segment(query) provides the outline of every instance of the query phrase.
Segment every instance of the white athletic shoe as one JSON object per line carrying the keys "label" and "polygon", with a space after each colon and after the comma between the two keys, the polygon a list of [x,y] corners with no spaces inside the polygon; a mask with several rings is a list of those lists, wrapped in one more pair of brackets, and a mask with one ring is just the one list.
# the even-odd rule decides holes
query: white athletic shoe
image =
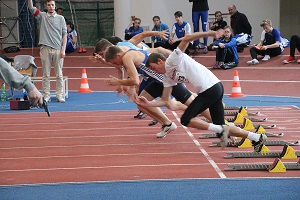
{"label": "white athletic shoe", "polygon": [[164,137],[170,132],[177,129],[177,125],[173,122],[169,125],[163,125],[162,128],[161,132],[156,135],[158,139],[159,138],[163,138]]}
{"label": "white athletic shoe", "polygon": [[253,59],[249,61],[247,61],[248,66],[249,65],[252,65],[259,64],[259,61],[257,59]]}
{"label": "white athletic shoe", "polygon": [[265,55],[263,59],[262,60],[262,61],[266,61],[270,60],[270,56],[269,55]]}
{"label": "white athletic shoe", "polygon": [[223,131],[219,134],[221,135],[220,140],[221,147],[223,148],[227,146],[227,142],[229,133],[230,126],[226,125],[222,125],[223,129]]}

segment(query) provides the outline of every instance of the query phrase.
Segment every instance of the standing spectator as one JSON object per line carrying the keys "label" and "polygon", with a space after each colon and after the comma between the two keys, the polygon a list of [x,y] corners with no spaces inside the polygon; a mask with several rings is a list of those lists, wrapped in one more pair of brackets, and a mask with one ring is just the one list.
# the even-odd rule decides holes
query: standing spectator
{"label": "standing spectator", "polygon": [[[179,44],[184,36],[188,34],[191,34],[191,27],[189,23],[184,21],[183,20],[183,13],[180,11],[176,11],[174,15],[175,17],[176,23],[173,24],[171,35],[168,41],[168,43],[166,43],[166,48],[173,50],[176,49]],[[187,54],[191,53],[190,52],[188,49],[188,48],[192,48],[192,44],[190,42],[189,45],[185,52]],[[175,34],[177,38],[175,40],[174,38]]]}
{"label": "standing spectator", "polygon": [[[300,40],[299,36],[295,35],[293,35],[290,40],[290,55],[287,60],[284,60],[283,62],[284,64],[288,64],[288,63],[296,61],[295,58],[295,51],[296,47],[297,49],[300,53]],[[299,60],[298,58],[297,63],[300,64],[300,59]]]}
{"label": "standing spectator", "polygon": [[230,5],[228,8],[228,10],[231,16],[230,19],[230,26],[232,27],[234,34],[235,35],[237,39],[238,51],[241,52],[245,49],[243,48],[250,44],[251,40],[252,28],[245,14],[238,12],[235,5]]}
{"label": "standing spectator", "polygon": [[34,6],[32,0],[28,0],[28,7],[34,15],[36,19],[40,21],[40,26],[39,45],[41,46],[40,51],[40,55],[42,63],[43,77],[42,88],[45,101],[50,102],[50,77],[51,65],[53,61],[53,63],[56,76],[56,100],[59,102],[65,102],[65,98],[63,95],[63,73],[62,71],[65,54],[67,37],[67,29],[64,17],[59,15],[55,12],[55,0],[47,0],[46,3],[47,12],[42,12]]}
{"label": "standing spectator", "polygon": [[134,36],[142,32],[143,32],[143,28],[139,25],[141,24],[141,19],[138,18],[134,18],[134,19],[128,26],[125,30],[125,40],[129,40]]}
{"label": "standing spectator", "polygon": [[264,19],[260,25],[263,29],[261,36],[261,39],[258,45],[255,46],[250,49],[252,60],[248,61],[247,64],[252,65],[258,64],[259,62],[257,58],[257,54],[261,55],[265,57],[261,60],[263,61],[267,61],[272,57],[277,56],[281,54],[283,50],[283,46],[281,44],[281,35],[279,30],[272,27],[272,21],[268,19]]}
{"label": "standing spectator", "polygon": [[[189,2],[193,2],[192,9],[192,20],[194,28],[194,32],[199,32],[199,22],[201,16],[202,28],[203,32],[206,32],[208,29],[208,13],[209,9],[208,2],[207,0],[189,0]],[[208,53],[207,43],[208,39],[209,38],[205,37],[203,38],[204,42],[204,54]],[[194,45],[196,52],[199,52],[199,39],[198,39],[194,41]]]}
{"label": "standing spectator", "polygon": [[230,69],[236,67],[238,63],[238,55],[236,43],[236,39],[232,36],[232,32],[233,32],[230,26],[225,26],[224,29],[225,32],[224,37],[221,38],[214,43],[213,49],[216,49],[216,64],[214,68],[217,69],[221,68],[224,69]]}
{"label": "standing spectator", "polygon": [[66,53],[71,53],[75,51],[76,51],[77,36],[77,32],[74,30],[74,26],[70,21],[66,21],[67,29],[67,35],[68,33],[67,40],[66,49]]}
{"label": "standing spectator", "polygon": [[[165,24],[161,23],[160,17],[158,16],[154,16],[153,19],[154,25],[152,29],[152,31],[160,31],[167,30],[170,28]],[[165,45],[168,40],[161,38],[158,36],[152,36],[151,39],[152,43],[151,47],[154,48],[161,46],[161,47],[165,47]]]}

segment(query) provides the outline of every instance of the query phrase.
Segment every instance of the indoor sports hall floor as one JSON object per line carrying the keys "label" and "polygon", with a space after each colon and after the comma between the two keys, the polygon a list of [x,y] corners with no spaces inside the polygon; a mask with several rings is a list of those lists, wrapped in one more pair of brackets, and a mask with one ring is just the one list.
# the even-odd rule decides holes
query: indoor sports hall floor
{"label": "indoor sports hall floor", "polygon": [[[67,55],[64,66],[64,75],[68,76],[70,93],[66,103],[57,103],[54,98],[49,104],[51,118],[41,109],[34,108],[26,111],[9,110],[9,102],[0,102],[0,199],[242,199],[298,199],[300,194],[300,170],[289,170],[284,173],[271,173],[267,171],[225,171],[229,164],[238,163],[272,163],[275,158],[223,158],[230,152],[252,152],[252,148],[241,149],[234,147],[221,148],[209,146],[218,138],[200,139],[198,137],[209,132],[184,127],[178,122],[182,112],[165,110],[169,118],[176,122],[179,128],[160,140],[154,136],[161,130],[158,125],[151,127],[146,125],[152,120],[148,117],[144,119],[133,119],[137,112],[135,105],[124,96],[118,98],[113,87],[106,86],[104,80],[110,75],[116,74],[113,68],[93,63],[89,60],[93,48],[87,48],[88,52],[84,54],[75,53]],[[285,50],[283,55],[256,66],[248,66],[244,63],[251,58],[247,48],[240,56],[240,64],[236,69],[239,73],[242,90],[246,97],[233,99],[225,95],[224,102],[227,106],[246,106],[249,113],[260,113],[254,118],[263,119],[267,118],[267,121],[254,123],[268,126],[277,125],[272,129],[265,130],[275,134],[285,133],[282,137],[268,139],[295,142],[300,141],[300,65],[296,64],[283,65],[281,61],[286,58],[289,50]],[[193,58],[211,69],[224,84],[226,94],[230,94],[233,77],[233,70],[213,70],[214,60],[214,51],[205,55],[199,54]],[[82,68],[86,68],[91,93],[78,93]],[[41,67],[38,49],[34,49],[33,53],[37,66]],[[31,49],[22,49],[18,55],[32,55]],[[281,151],[283,146],[269,146],[270,151]],[[295,163],[299,161],[299,159],[283,160],[284,163]],[[296,151],[300,151],[300,146],[292,146]],[[42,76],[40,67],[37,76]],[[14,53],[7,55],[13,57]],[[39,90],[41,85],[37,83]]]}

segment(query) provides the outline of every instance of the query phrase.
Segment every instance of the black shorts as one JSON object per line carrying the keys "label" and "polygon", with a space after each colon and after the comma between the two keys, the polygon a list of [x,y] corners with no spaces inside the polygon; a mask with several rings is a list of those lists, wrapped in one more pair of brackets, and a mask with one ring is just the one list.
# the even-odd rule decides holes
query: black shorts
{"label": "black shorts", "polygon": [[[173,86],[171,95],[178,101],[179,101],[184,104],[190,97],[192,95],[191,93],[186,87],[184,83],[178,83],[177,85]],[[161,97],[164,89],[163,83],[162,83],[154,81],[152,83],[147,86],[144,90],[150,94],[154,99],[158,97]]]}
{"label": "black shorts", "polygon": [[203,92],[198,94],[198,95],[192,102],[185,111],[181,118],[181,124],[185,126],[189,124],[191,119],[197,116],[208,108],[209,108],[210,113],[212,120],[213,123],[217,125],[221,125],[225,124],[224,115],[224,109],[222,101],[223,97],[224,90],[223,86],[221,82],[218,82],[218,83]]}

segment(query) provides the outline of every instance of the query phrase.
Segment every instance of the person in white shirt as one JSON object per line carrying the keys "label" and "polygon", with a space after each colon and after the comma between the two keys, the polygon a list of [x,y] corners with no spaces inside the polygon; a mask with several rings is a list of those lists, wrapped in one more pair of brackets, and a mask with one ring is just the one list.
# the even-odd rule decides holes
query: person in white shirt
{"label": "person in white shirt", "polygon": [[[135,100],[137,104],[145,106],[151,106],[155,107],[166,106],[170,109],[175,110],[181,109],[185,110],[181,118],[181,123],[182,125],[199,129],[208,130],[216,132],[221,141],[221,145],[224,147],[227,143],[228,136],[246,137],[253,141],[254,150],[259,153],[263,145],[267,138],[264,134],[258,134],[246,131],[234,126],[225,125],[224,113],[224,109],[222,101],[224,89],[222,84],[216,76],[204,66],[197,62],[185,53],[183,53],[188,46],[189,42],[204,37],[213,37],[218,38],[225,34],[223,29],[218,31],[202,32],[198,32],[187,35],[184,37],[179,45],[167,58],[163,55],[158,53],[152,53],[148,58],[146,65],[148,67],[153,71],[160,74],[164,74],[163,82],[164,88],[163,93],[160,99],[155,101],[148,101],[145,97],[140,97]],[[198,95],[187,107],[181,104],[176,104],[169,98],[172,91],[172,86],[183,82],[188,82],[193,85]],[[213,123],[208,123],[196,117],[209,107],[209,109]]]}

